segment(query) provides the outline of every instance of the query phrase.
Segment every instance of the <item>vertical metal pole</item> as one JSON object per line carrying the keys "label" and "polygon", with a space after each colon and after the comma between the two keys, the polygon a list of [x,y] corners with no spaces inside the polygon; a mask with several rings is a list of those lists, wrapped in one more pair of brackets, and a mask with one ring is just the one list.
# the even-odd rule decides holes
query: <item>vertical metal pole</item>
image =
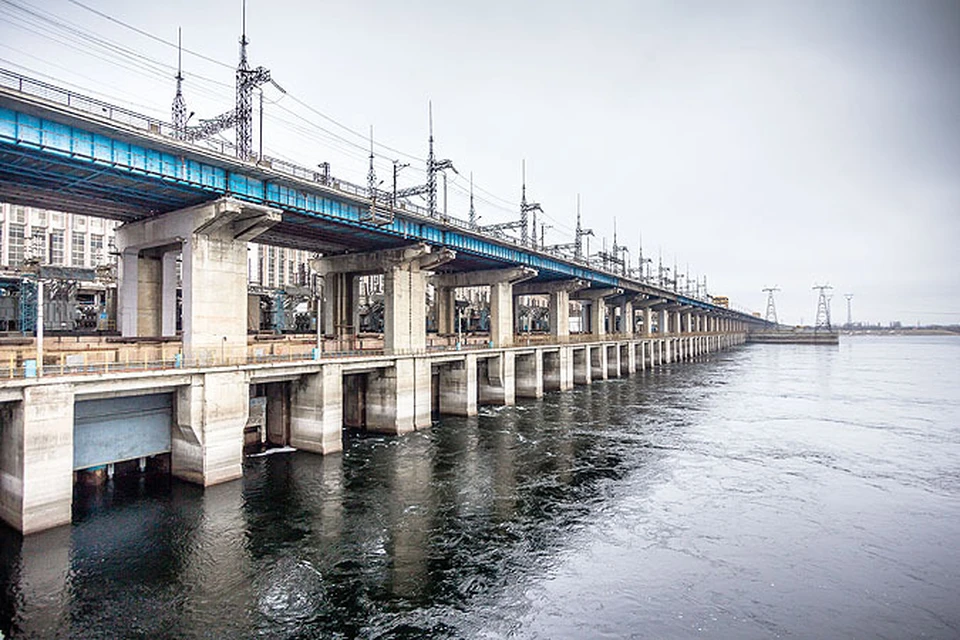
{"label": "vertical metal pole", "polygon": [[42,280],[38,278],[37,291],[37,314],[36,337],[37,343],[36,347],[37,369],[38,378],[43,376],[43,350],[44,328],[44,307],[43,303],[44,297],[44,284]]}
{"label": "vertical metal pole", "polygon": [[263,105],[264,95],[261,87],[259,98],[259,152],[258,161],[262,162],[263,158]]}

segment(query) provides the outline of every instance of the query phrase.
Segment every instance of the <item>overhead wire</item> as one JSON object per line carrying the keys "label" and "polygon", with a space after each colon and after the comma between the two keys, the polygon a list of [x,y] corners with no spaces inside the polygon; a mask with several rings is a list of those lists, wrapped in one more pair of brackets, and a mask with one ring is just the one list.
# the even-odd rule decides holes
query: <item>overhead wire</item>
{"label": "overhead wire", "polygon": [[[172,65],[156,60],[68,21],[37,9],[27,7],[13,0],[0,0],[3,3],[24,13],[20,18],[20,28],[96,58],[154,80],[168,80],[176,70]],[[369,140],[367,136],[329,116],[291,93],[286,93],[285,97],[315,116],[364,141],[360,143],[337,133],[280,104],[282,98],[272,102],[276,108],[303,123],[299,125],[279,116],[267,113],[265,118],[288,128],[295,132],[334,148],[353,162],[366,161],[369,156]],[[382,143],[374,142],[375,161],[381,163],[381,170],[389,170],[397,157],[412,161],[411,169],[425,175],[426,162],[423,158]],[[77,0],[67,0],[72,4],[110,22],[171,48],[178,48],[178,44],[146,31]],[[474,181],[474,200],[495,210],[517,216],[517,203],[501,197]],[[189,84],[189,90],[219,100],[234,97],[209,86],[214,85],[233,92],[235,86],[194,72],[185,75],[204,81]],[[181,48],[184,53],[233,71],[234,66],[188,48]],[[543,218],[552,222],[554,228],[573,232],[573,228],[544,211]],[[460,183],[463,178],[455,175],[448,185],[461,195],[469,195],[467,188]],[[156,108],[145,105],[136,105],[151,110]],[[36,58],[28,53],[19,50],[21,54]],[[385,168],[382,161],[389,161]]]}

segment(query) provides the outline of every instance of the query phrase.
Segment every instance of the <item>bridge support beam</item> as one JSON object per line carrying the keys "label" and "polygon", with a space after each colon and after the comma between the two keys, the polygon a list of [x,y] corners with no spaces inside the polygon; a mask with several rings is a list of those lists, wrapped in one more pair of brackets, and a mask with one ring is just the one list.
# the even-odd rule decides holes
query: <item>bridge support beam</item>
{"label": "bridge support beam", "polygon": [[73,488],[72,476],[73,468],[74,395],[72,385],[59,384],[24,387],[21,401],[0,403],[0,517],[14,528],[26,534],[70,523]]}

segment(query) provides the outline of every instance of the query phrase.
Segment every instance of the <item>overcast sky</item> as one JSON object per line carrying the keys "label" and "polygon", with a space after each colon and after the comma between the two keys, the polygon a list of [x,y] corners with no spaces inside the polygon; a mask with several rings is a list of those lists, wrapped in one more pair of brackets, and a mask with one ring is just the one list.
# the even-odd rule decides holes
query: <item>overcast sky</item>
{"label": "overcast sky", "polygon": [[[519,203],[522,159],[526,160],[528,197],[541,203],[548,217],[547,243],[571,242],[577,192],[581,194],[584,224],[597,232],[591,251],[612,240],[614,225],[636,261],[641,235],[645,255],[707,279],[710,291],[747,310],[765,311],[764,287],[777,285],[780,321],[811,323],[816,312],[815,282],[833,285],[833,322],[846,321],[845,293],[853,293],[853,321],[960,322],[960,271],[955,253],[960,237],[960,1],[767,2],[511,1],[385,1],[271,2],[248,0],[249,61],[267,67],[289,95],[266,88],[264,150],[308,166],[330,160],[334,174],[364,185],[366,177],[365,135],[375,126],[379,176],[389,181],[390,159],[426,156],[427,104],[432,99],[437,153],[453,160],[461,175],[450,184],[449,213],[466,218],[467,175],[473,171],[482,224],[510,220]],[[177,51],[67,0],[0,0],[0,66],[77,86],[168,119]],[[219,65],[184,54],[185,98],[195,117],[210,117],[231,108],[241,0],[173,0],[161,3],[80,0],[84,5],[165,40],[174,41],[181,25],[185,49],[226,63]],[[90,34],[143,55],[117,54],[91,42]],[[401,173],[401,187],[421,182],[417,162]]]}

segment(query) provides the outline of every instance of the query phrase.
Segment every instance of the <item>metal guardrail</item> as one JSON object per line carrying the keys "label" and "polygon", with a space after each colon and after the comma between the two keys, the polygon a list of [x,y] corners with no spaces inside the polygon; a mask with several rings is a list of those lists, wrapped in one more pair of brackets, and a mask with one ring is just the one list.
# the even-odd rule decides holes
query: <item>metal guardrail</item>
{"label": "metal guardrail", "polygon": [[[173,124],[20,74],[0,67],[0,86],[5,87],[59,104],[151,134],[162,136],[172,142],[214,152],[228,157],[230,161],[236,162],[235,145],[225,141],[206,139],[188,141],[179,139]],[[533,251],[588,268],[601,273],[619,278],[633,278],[629,275],[608,269],[584,259],[578,260],[561,252],[524,245],[517,240],[504,234],[487,233],[465,220],[449,215],[430,215],[429,209],[406,201],[397,204],[395,210],[414,217],[447,225],[528,251]],[[360,198],[370,199],[370,189],[285,160],[264,155],[256,164],[281,174],[303,181],[312,182]],[[663,289],[664,293],[682,295],[706,303],[710,302],[682,292]],[[659,287],[639,279],[640,284],[652,287]]]}

